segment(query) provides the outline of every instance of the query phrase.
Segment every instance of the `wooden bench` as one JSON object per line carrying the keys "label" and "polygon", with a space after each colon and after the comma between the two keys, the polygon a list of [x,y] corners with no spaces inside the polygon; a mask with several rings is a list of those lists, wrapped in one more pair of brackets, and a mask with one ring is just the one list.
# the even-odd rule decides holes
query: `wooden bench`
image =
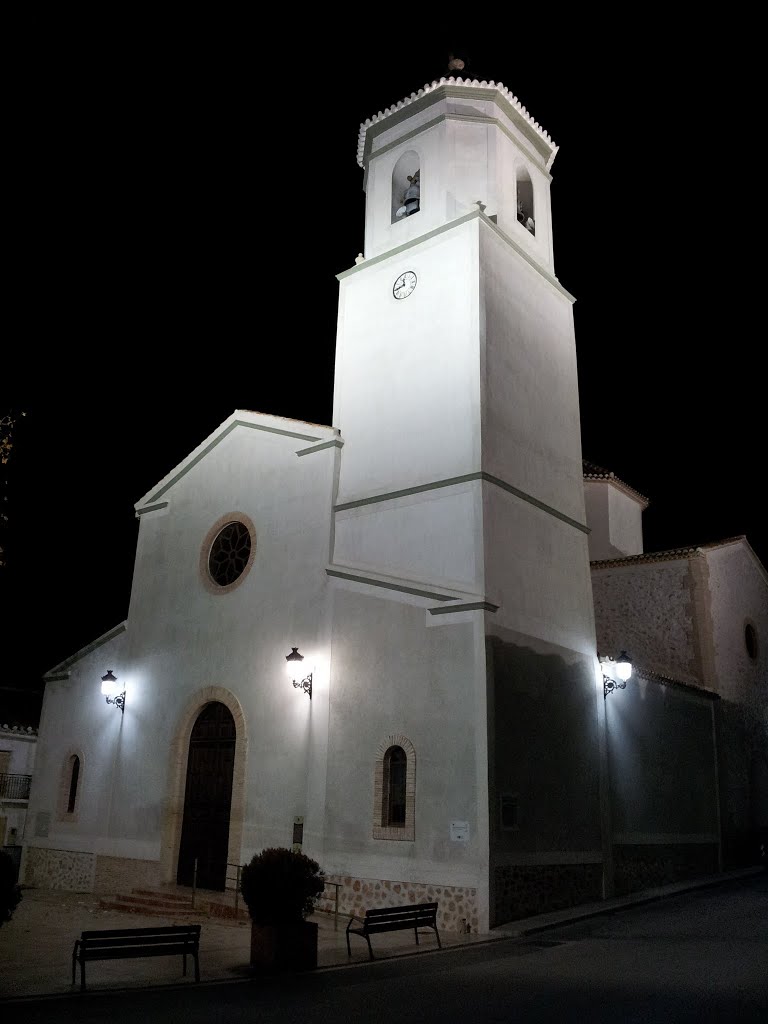
{"label": "wooden bench", "polygon": [[402,906],[371,909],[367,910],[364,918],[353,916],[349,921],[346,931],[348,955],[351,955],[349,933],[359,934],[364,937],[368,944],[370,959],[374,959],[369,935],[380,932],[413,929],[417,946],[419,942],[418,928],[428,927],[434,930],[439,948],[442,946],[436,923],[437,902],[430,903]]}
{"label": "wooden bench", "polygon": [[183,972],[186,976],[187,954],[194,958],[196,982],[200,981],[198,956],[201,924],[174,926],[83,931],[80,938],[75,941],[72,957],[72,984],[75,985],[76,965],[80,963],[81,975],[81,991],[85,991],[85,963],[89,961],[171,955],[181,955],[183,959]]}

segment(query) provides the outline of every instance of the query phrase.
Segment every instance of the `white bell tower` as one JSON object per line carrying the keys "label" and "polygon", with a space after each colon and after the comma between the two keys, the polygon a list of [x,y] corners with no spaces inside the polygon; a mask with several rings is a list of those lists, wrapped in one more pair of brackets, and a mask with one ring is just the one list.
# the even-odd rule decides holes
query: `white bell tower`
{"label": "white bell tower", "polygon": [[[593,642],[584,503],[572,299],[553,274],[549,171],[558,148],[502,84],[441,79],[361,126],[358,158],[365,171],[366,229],[364,259],[341,275],[333,420],[344,440],[338,494],[334,561],[468,592],[500,607],[495,619],[523,632],[585,651]],[[404,212],[405,191],[418,185],[418,209]],[[366,504],[365,521],[349,513]]]}

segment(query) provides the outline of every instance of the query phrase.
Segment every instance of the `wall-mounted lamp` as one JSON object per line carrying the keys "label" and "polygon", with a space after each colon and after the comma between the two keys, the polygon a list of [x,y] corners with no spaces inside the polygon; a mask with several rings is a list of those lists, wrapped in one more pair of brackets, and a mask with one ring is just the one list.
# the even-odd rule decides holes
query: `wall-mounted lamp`
{"label": "wall-mounted lamp", "polygon": [[615,661],[612,657],[600,657],[599,660],[603,666],[613,665],[613,672],[616,678],[603,671],[604,693],[604,698],[616,689],[624,689],[626,686],[626,681],[631,677],[633,668],[631,660],[623,649],[620,655]]}
{"label": "wall-mounted lamp", "polygon": [[121,690],[118,682],[111,669],[109,669],[106,674],[102,676],[101,685],[101,692],[105,696],[107,704],[113,704],[120,709],[121,713],[124,713],[125,699],[125,689]]}
{"label": "wall-mounted lamp", "polygon": [[312,695],[312,672],[308,673],[305,677],[300,679],[301,673],[301,664],[304,660],[303,656],[299,653],[297,647],[293,647],[290,654],[286,656],[287,670],[294,687],[302,689],[308,695],[311,701]]}

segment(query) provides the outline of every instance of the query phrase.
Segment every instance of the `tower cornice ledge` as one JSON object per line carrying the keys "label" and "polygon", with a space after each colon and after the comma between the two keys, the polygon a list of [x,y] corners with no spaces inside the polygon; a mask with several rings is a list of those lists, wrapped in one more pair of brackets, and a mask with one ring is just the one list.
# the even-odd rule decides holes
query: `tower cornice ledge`
{"label": "tower cornice ledge", "polygon": [[[559,148],[548,134],[504,84],[484,80],[456,78],[452,76],[436,80],[390,107],[378,113],[361,124],[358,137],[357,163],[363,168],[373,138],[381,131],[410,116],[437,100],[458,97],[494,100],[525,137],[529,140],[544,161],[545,169],[549,171]],[[385,126],[377,127],[384,121],[388,122]]]}

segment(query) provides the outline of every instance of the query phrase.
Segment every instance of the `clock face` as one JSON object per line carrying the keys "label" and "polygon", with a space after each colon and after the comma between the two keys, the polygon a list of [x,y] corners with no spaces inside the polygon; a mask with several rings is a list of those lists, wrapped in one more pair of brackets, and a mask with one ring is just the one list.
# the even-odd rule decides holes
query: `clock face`
{"label": "clock face", "polygon": [[407,271],[400,275],[396,280],[393,287],[393,294],[396,299],[404,299],[412,293],[416,285],[417,281],[415,273],[411,271]]}

